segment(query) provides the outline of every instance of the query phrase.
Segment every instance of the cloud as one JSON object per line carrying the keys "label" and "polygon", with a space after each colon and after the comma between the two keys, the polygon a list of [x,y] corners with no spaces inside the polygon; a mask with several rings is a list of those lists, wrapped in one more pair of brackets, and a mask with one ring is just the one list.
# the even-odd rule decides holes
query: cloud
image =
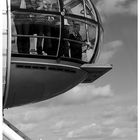
{"label": "cloud", "polygon": [[68,105],[81,104],[85,103],[89,102],[88,103],[96,99],[105,98],[109,98],[113,96],[114,94],[112,90],[110,85],[106,85],[102,87],[96,87],[93,85],[88,85],[84,84],[86,85],[80,85],[75,87],[69,91],[64,94],[61,94],[63,95],[57,97],[55,101],[55,103],[57,102],[58,104],[63,105],[63,104]]}
{"label": "cloud", "polygon": [[86,125],[76,129],[68,132],[66,136],[68,138],[77,138],[92,137],[96,137],[101,135],[102,134],[100,126],[98,126],[94,123],[88,125]]}
{"label": "cloud", "polygon": [[112,133],[111,136],[116,137],[116,136],[123,137],[124,137],[124,134],[123,134],[121,129],[119,128],[115,128]]}
{"label": "cloud", "polygon": [[116,15],[124,15],[124,16],[128,15],[133,16],[137,16],[137,1],[135,0],[99,0],[96,2],[96,6],[100,14],[102,21],[102,22],[106,22],[107,17],[113,16]]}
{"label": "cloud", "polygon": [[114,130],[112,132],[111,137],[123,138],[135,136],[136,134],[135,130],[132,128],[114,128]]}
{"label": "cloud", "polygon": [[55,125],[52,126],[53,129],[60,129],[58,130],[63,129],[64,129],[69,127],[75,124],[77,122],[73,121],[69,121],[61,120],[57,122],[56,121]]}
{"label": "cloud", "polygon": [[116,41],[112,41],[105,44],[103,46],[98,59],[97,62],[97,63],[102,64],[106,64],[110,61],[111,57],[112,59],[113,57],[120,48],[122,45],[123,47],[123,42],[120,40],[114,40]]}
{"label": "cloud", "polygon": [[129,9],[131,14],[133,15],[137,15],[137,1],[134,1],[130,4]]}
{"label": "cloud", "polygon": [[104,14],[104,15],[108,16],[116,14],[126,14],[133,15],[137,15],[137,2],[136,0],[130,1],[132,0],[99,0],[96,5],[98,10],[99,10],[99,12]]}
{"label": "cloud", "polygon": [[[15,111],[10,113],[13,118],[17,121],[16,125],[21,131],[28,133],[26,134],[35,138],[32,139],[38,138],[43,138],[43,136],[50,139],[57,139],[49,137],[60,137],[65,140],[72,139],[70,140],[77,139],[81,140],[92,139],[106,139],[110,140],[115,139],[121,139],[125,140],[136,139],[137,131],[136,127],[137,117],[136,118],[137,113],[137,109],[136,105],[129,105],[131,104],[126,105],[126,103],[123,104],[117,101],[116,104],[116,95],[112,100],[106,103],[105,99],[103,102],[93,106],[93,104],[86,104],[86,109],[79,106],[65,106],[63,99],[69,100],[66,97],[61,99],[63,105],[60,110],[58,109],[59,105],[55,104],[55,107],[53,106],[37,108],[24,108],[18,113],[19,109],[15,109]],[[96,87],[90,84],[89,88],[89,92],[93,88],[98,89],[94,96],[94,98],[86,100],[79,100],[79,103],[87,101],[92,101],[97,96],[98,90],[101,91],[101,89],[110,89],[109,85],[101,87]],[[73,89],[73,95],[82,91],[81,87]],[[98,95],[98,99],[103,97],[108,98],[113,95],[106,95],[108,94],[103,95]],[[123,99],[123,96],[118,97]],[[82,96],[83,99],[86,96]],[[70,103],[72,104],[72,100]],[[15,116],[19,116],[18,118]],[[58,110],[61,112],[56,111]]]}
{"label": "cloud", "polygon": [[98,87],[92,84],[81,84],[77,86],[63,94],[60,95],[47,101],[44,101],[34,105],[34,107],[39,108],[41,108],[45,106],[50,107],[55,107],[53,108],[58,107],[56,108],[60,107],[63,107],[65,105],[76,105],[80,104],[89,103],[95,100],[105,98],[105,99],[110,98],[115,95],[114,94],[114,93],[111,87],[111,85],[100,86]]}
{"label": "cloud", "polygon": [[64,132],[71,128],[76,124],[76,121],[72,120],[74,121],[68,120],[70,121],[63,120],[59,120],[59,121],[55,123],[55,124],[51,126],[51,131],[54,133],[58,133],[56,134],[61,133],[66,133]]}

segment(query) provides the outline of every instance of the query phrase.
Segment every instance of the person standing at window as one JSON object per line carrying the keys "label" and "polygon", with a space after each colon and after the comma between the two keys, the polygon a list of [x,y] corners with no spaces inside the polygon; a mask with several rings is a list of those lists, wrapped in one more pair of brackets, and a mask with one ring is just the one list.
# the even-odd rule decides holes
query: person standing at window
{"label": "person standing at window", "polygon": [[[70,41],[70,45],[71,55],[72,58],[80,59],[81,61],[82,55],[82,44],[79,42]],[[69,39],[72,40],[78,41],[82,41],[82,38],[79,32],[80,32],[80,24],[76,23],[74,23],[73,28],[73,32],[70,34]]]}
{"label": "person standing at window", "polygon": [[28,9],[32,8],[31,1],[29,0],[11,0],[11,9],[13,12],[14,17],[14,21],[16,29],[17,35],[18,35],[17,38],[17,45],[18,53],[30,54],[28,53],[30,53],[29,49],[30,51],[30,38],[25,35],[29,35],[30,24],[30,20],[28,14],[24,13],[17,12],[16,10],[21,9]]}

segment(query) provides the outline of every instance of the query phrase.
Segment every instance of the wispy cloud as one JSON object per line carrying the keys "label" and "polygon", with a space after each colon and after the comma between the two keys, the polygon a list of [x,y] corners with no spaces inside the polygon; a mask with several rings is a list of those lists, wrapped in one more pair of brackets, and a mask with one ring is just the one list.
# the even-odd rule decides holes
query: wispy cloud
{"label": "wispy cloud", "polygon": [[111,135],[109,136],[112,137],[121,138],[125,138],[129,136],[130,137],[131,137],[136,135],[136,132],[134,128],[114,128],[114,130],[113,130]]}
{"label": "wispy cloud", "polygon": [[99,11],[101,15],[103,21],[106,21],[106,17],[118,14],[124,15],[128,14],[126,15],[130,15],[137,16],[137,1],[135,0],[131,1],[133,0],[99,0],[96,4],[97,8]]}
{"label": "wispy cloud", "polygon": [[61,133],[65,133],[65,131],[67,131],[69,129],[73,128],[77,121],[75,120],[68,120],[70,121],[64,120],[59,120],[59,121],[55,123],[55,124],[51,126],[51,129],[53,133],[58,133],[56,134]]}
{"label": "wispy cloud", "polygon": [[137,2],[136,0],[130,1],[132,0],[99,0],[96,5],[99,11],[107,15],[122,14],[127,14],[136,15],[137,13]]}
{"label": "wispy cloud", "polygon": [[[47,138],[49,133],[51,133],[54,137],[56,136],[66,140],[71,139],[106,139],[110,140],[115,139],[121,139],[128,140],[135,139],[137,134],[137,124],[136,126],[137,120],[137,107],[134,105],[128,105],[122,106],[122,103],[115,103],[116,101],[116,97],[112,98],[112,103],[108,102],[108,100],[102,100],[104,101],[101,106],[101,102],[95,106],[97,104],[90,103],[85,105],[75,106],[68,106],[62,107],[62,105],[60,111],[58,106],[46,108],[45,107],[37,108],[25,108],[19,111],[18,108],[13,111],[9,111],[9,113],[14,115],[10,115],[9,121],[17,119],[16,121],[16,125],[19,129],[28,134],[30,134],[29,137],[33,138],[38,137],[43,138]],[[75,89],[75,93],[80,90],[79,89]],[[56,112],[55,114],[53,113]]]}
{"label": "wispy cloud", "polygon": [[[94,119],[94,121],[95,123],[84,125],[78,128],[76,128],[68,132],[66,136],[68,140],[69,139],[99,139],[97,138],[106,139],[104,140],[109,139],[109,140],[116,139],[123,139],[127,140],[135,139],[136,137],[137,132],[137,128],[135,125],[136,120],[135,119],[130,121],[131,115],[135,116],[136,106],[130,106],[126,107],[118,106],[112,106],[108,108],[110,110],[101,110],[100,118],[98,113],[97,117],[98,115],[98,118]],[[110,114],[108,119],[107,116],[101,115],[105,113],[105,112]]]}
{"label": "wispy cloud", "polygon": [[109,42],[103,45],[102,48],[99,58],[97,61],[97,63],[103,64],[107,64],[109,61],[116,53],[119,49],[119,48],[123,46],[123,41],[119,40],[116,40]]}
{"label": "wispy cloud", "polygon": [[74,130],[68,132],[66,136],[68,138],[75,138],[90,137],[94,137],[95,136],[96,137],[100,135],[101,135],[102,131],[101,133],[101,129],[99,125],[98,127],[95,123],[91,123],[93,124],[86,125]]}
{"label": "wispy cloud", "polygon": [[61,105],[73,105],[87,103],[88,101],[88,103],[96,99],[96,100],[102,98],[109,98],[113,96],[114,94],[112,90],[110,85],[106,85],[101,87],[97,87],[93,85],[80,85],[78,86],[77,86],[72,89],[64,94],[61,94],[63,95],[57,97],[55,101],[55,103],[57,103]]}

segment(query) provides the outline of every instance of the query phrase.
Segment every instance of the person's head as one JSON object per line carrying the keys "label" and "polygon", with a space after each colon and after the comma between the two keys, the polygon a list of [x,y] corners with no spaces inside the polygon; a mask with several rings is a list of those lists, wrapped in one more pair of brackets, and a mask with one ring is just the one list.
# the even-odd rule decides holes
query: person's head
{"label": "person's head", "polygon": [[43,0],[44,6],[45,4],[45,9],[50,11],[52,7],[51,1],[49,0]]}
{"label": "person's head", "polygon": [[74,30],[75,32],[79,32],[80,30],[80,24],[76,23],[74,25]]}

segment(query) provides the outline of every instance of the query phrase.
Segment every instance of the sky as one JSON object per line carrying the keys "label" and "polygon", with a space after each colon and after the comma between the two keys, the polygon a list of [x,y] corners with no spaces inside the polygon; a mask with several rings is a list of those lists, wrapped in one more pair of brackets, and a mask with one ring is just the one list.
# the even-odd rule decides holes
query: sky
{"label": "sky", "polygon": [[94,0],[95,4],[101,15],[102,20],[104,29],[104,41],[101,50],[99,58],[96,63],[103,64],[113,64],[113,69],[103,76],[94,82],[90,84],[81,84],[77,86],[71,90],[61,95],[46,101],[34,104],[4,110],[4,117],[8,120],[33,140],[137,140],[137,0]]}

